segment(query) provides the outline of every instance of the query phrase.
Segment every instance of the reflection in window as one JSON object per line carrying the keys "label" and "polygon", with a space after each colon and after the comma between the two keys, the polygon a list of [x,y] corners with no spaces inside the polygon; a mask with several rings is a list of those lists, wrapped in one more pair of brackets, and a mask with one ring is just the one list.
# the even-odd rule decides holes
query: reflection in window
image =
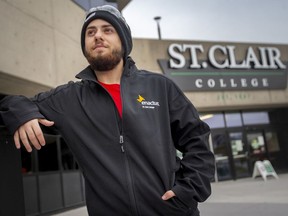
{"label": "reflection in window", "polygon": [[227,142],[228,142],[225,134],[219,134],[213,135],[212,133],[212,138],[214,153],[216,157],[220,157],[224,156],[224,157],[228,156],[227,147]]}
{"label": "reflection in window", "polygon": [[231,148],[233,156],[240,155],[245,153],[244,145],[242,139],[243,139],[242,134],[242,132],[235,132],[233,133],[229,133]]}
{"label": "reflection in window", "polygon": [[259,132],[260,133],[254,132],[256,133],[251,133],[247,134],[247,141],[250,148],[251,153],[254,154],[261,154],[265,152],[265,143],[263,135]]}
{"label": "reflection in window", "polygon": [[226,126],[229,127],[233,127],[242,126],[241,114],[239,113],[225,113]]}
{"label": "reflection in window", "polygon": [[249,170],[247,160],[247,158],[243,157],[242,158],[238,158],[234,160],[234,165],[236,173],[236,177],[239,178],[244,177],[248,177],[249,175]]}
{"label": "reflection in window", "polygon": [[278,141],[277,134],[274,132],[266,132],[265,135],[266,140],[267,144],[268,151],[271,153],[273,152],[277,152],[280,151],[279,143]]}
{"label": "reflection in window", "polygon": [[226,160],[221,160],[217,161],[217,165],[216,166],[217,170],[218,180],[222,180],[231,179],[232,177],[232,176],[229,163],[228,159]]}
{"label": "reflection in window", "polygon": [[218,180],[222,181],[220,180],[231,179],[232,177],[228,157],[227,142],[228,144],[227,136],[224,134],[212,134],[212,139],[215,157],[216,157],[216,164],[217,174]]}
{"label": "reflection in window", "polygon": [[269,124],[269,117],[267,112],[243,112],[243,119],[244,125],[263,124]]}
{"label": "reflection in window", "polygon": [[225,126],[223,114],[219,113],[214,113],[216,114],[212,114],[202,115],[200,118],[210,126],[210,128],[224,128]]}

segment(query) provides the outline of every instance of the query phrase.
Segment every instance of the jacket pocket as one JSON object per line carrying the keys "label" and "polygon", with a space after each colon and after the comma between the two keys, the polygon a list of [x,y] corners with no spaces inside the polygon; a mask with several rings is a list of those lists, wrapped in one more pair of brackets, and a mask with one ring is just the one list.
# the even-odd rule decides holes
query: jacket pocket
{"label": "jacket pocket", "polygon": [[173,202],[178,208],[185,209],[186,210],[187,209],[188,211],[189,207],[190,206],[188,206],[184,203],[176,196],[172,198]]}
{"label": "jacket pocket", "polygon": [[188,206],[176,196],[172,198],[171,197],[172,201],[176,207],[185,211],[187,213],[184,215],[194,216],[199,215],[199,212],[197,206],[198,208],[198,203],[195,201],[194,201],[192,206]]}

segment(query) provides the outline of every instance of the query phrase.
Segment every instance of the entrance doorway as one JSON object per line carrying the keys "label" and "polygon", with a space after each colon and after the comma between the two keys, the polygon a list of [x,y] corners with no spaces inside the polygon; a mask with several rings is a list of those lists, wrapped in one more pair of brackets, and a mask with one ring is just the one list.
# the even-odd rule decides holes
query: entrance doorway
{"label": "entrance doorway", "polygon": [[249,164],[248,155],[249,157],[248,146],[245,138],[245,134],[241,131],[236,131],[230,132],[220,130],[212,133],[212,140],[214,152],[216,160],[217,176],[217,180],[221,181],[223,180],[236,179],[251,176],[251,169],[249,168]]}
{"label": "entrance doorway", "polygon": [[256,161],[269,160],[277,172],[287,172],[288,168],[287,153],[287,145],[288,135],[287,131],[288,125],[288,108],[263,111],[251,111],[229,112],[222,112],[210,113],[200,116],[211,128],[211,147],[214,152],[216,160],[217,175],[215,176],[215,180],[222,180],[235,179],[243,177],[252,176],[252,172]]}

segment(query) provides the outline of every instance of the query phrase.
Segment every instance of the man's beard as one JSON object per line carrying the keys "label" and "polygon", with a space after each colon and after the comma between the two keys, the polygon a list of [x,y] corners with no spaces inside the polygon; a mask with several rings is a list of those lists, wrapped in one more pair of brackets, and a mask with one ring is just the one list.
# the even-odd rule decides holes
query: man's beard
{"label": "man's beard", "polygon": [[98,71],[106,71],[111,70],[117,66],[123,57],[123,50],[114,49],[111,54],[102,56],[102,55],[95,57],[91,56],[88,52],[86,52],[86,56],[87,60],[91,66],[93,70]]}

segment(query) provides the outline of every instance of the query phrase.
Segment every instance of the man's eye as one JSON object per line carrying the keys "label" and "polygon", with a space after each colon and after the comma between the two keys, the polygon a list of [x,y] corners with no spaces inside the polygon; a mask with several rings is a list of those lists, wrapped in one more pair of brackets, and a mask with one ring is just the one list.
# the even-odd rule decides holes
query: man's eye
{"label": "man's eye", "polygon": [[113,31],[114,30],[110,28],[106,28],[104,31],[107,33],[112,33]]}
{"label": "man's eye", "polygon": [[87,31],[87,35],[89,36],[93,36],[95,33],[95,31],[91,30],[89,31]]}

